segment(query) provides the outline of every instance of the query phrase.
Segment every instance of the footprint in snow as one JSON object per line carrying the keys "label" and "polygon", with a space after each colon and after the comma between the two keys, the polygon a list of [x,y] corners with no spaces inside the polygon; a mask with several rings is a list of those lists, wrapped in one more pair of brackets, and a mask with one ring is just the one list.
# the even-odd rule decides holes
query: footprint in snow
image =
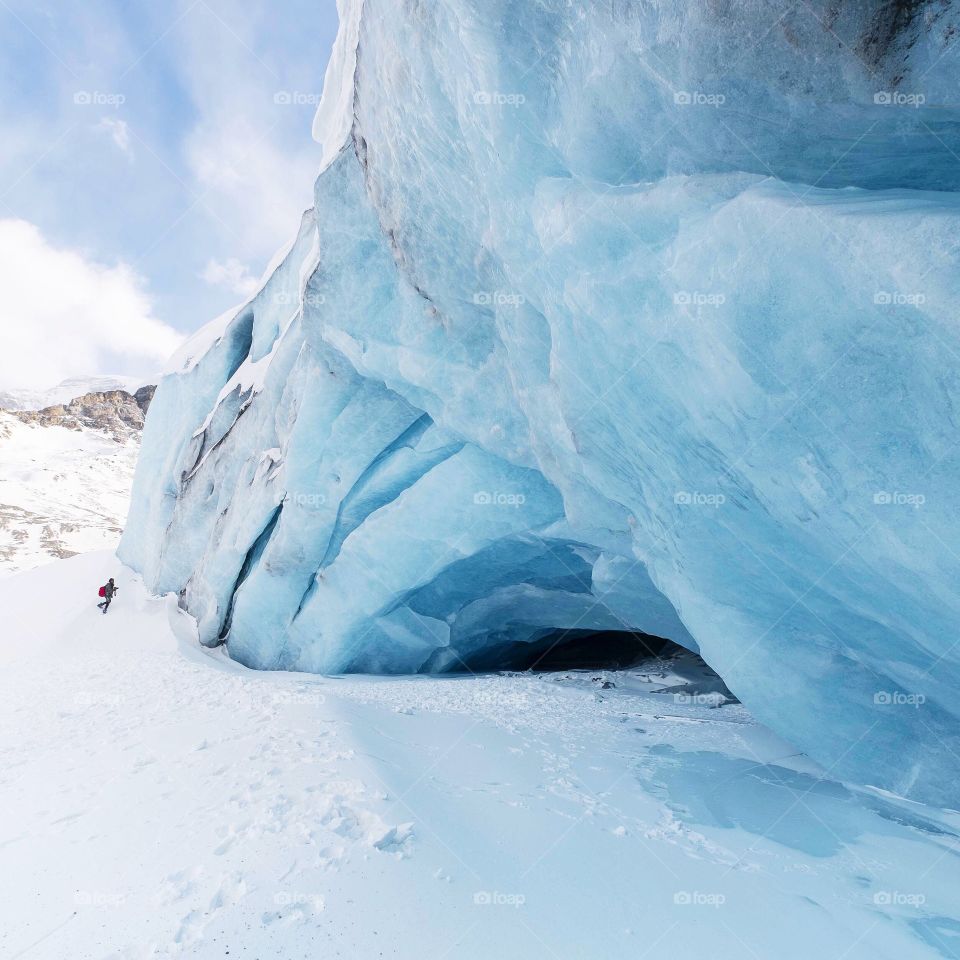
{"label": "footprint in snow", "polygon": [[210,911],[215,911],[227,906],[233,905],[241,901],[247,895],[247,883],[239,872],[222,876],[220,885],[210,902]]}
{"label": "footprint in snow", "polygon": [[371,836],[372,846],[384,852],[398,853],[404,856],[410,855],[406,842],[412,838],[414,826],[413,822],[407,822],[390,828],[376,840]]}
{"label": "footprint in snow", "polygon": [[195,867],[190,870],[178,871],[169,875],[163,880],[157,893],[157,898],[161,904],[170,904],[186,898],[192,894],[196,888],[195,882],[201,878],[203,872],[201,868]]}
{"label": "footprint in snow", "polygon": [[221,856],[227,853],[232,847],[242,834],[246,832],[250,825],[248,822],[238,827],[231,825],[228,829],[228,833],[217,847],[213,851],[215,855]]}

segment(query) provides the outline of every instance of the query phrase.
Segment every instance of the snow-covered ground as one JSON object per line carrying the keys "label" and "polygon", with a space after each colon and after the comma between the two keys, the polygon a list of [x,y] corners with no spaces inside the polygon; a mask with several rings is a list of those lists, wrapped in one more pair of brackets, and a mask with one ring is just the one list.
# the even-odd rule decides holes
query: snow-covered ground
{"label": "snow-covered ground", "polygon": [[128,430],[122,440],[105,431],[84,428],[75,430],[55,425],[25,423],[0,410],[0,577],[76,553],[114,547],[119,539],[129,504],[130,489],[139,449],[139,431]]}
{"label": "snow-covered ground", "polygon": [[[337,678],[253,672],[195,644],[192,623],[169,598],[155,599],[107,551],[51,564],[0,582],[0,905],[0,955],[7,960],[132,960],[150,957],[251,958],[641,958],[924,958],[960,956],[960,878],[956,816],[842,786],[756,723],[739,704],[713,708],[716,696],[655,690],[686,683],[684,663],[628,672],[445,678]],[[106,618],[96,608],[96,586],[113,574],[121,592]]]}

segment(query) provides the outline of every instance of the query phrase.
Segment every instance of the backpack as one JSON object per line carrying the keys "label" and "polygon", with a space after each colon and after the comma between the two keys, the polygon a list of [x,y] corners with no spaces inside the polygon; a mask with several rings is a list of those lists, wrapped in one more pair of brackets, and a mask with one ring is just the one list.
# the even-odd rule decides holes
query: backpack
{"label": "backpack", "polygon": [[103,598],[106,594],[105,593],[105,586],[101,586],[99,589],[99,597]]}

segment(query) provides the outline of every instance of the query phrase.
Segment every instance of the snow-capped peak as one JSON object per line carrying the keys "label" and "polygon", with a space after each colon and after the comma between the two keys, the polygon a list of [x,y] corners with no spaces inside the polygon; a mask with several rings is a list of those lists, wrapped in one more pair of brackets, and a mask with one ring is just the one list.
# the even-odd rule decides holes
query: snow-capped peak
{"label": "snow-capped peak", "polygon": [[0,410],[39,410],[58,404],[63,404],[87,394],[122,390],[131,394],[144,385],[144,379],[126,376],[79,376],[66,379],[54,387],[45,389],[32,389],[28,388],[0,390]]}

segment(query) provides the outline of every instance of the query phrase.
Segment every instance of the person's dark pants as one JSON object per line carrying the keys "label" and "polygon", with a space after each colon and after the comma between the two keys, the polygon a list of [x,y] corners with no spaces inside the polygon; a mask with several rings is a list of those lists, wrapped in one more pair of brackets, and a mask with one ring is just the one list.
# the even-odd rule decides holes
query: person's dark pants
{"label": "person's dark pants", "polygon": [[102,608],[102,612],[105,614],[113,598],[108,598],[98,604],[98,608]]}

